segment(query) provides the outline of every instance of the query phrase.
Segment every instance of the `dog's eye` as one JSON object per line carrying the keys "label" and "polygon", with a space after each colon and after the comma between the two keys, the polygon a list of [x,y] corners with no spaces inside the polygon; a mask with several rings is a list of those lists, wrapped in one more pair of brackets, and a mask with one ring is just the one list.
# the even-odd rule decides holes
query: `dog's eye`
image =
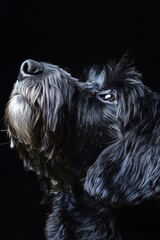
{"label": "dog's eye", "polygon": [[114,91],[106,91],[108,92],[104,91],[106,92],[102,92],[98,94],[98,97],[101,101],[106,102],[115,102],[116,100],[116,92]]}
{"label": "dog's eye", "polygon": [[108,94],[101,96],[102,100],[111,102],[115,100],[115,95],[112,93],[108,93]]}

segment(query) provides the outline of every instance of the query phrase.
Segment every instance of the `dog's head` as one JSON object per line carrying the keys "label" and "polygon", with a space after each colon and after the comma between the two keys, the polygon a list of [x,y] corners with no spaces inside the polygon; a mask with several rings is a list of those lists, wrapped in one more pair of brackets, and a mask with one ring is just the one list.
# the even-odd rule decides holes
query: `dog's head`
{"label": "dog's head", "polygon": [[21,66],[17,81],[15,84],[6,108],[5,117],[5,122],[11,142],[11,147],[17,148],[26,165],[30,167],[40,174],[58,179],[68,171],[70,173],[76,173],[79,177],[85,176],[87,170],[96,160],[99,154],[108,146],[118,139],[120,139],[125,131],[134,127],[138,121],[143,121],[148,113],[148,107],[145,103],[146,96],[150,94],[150,90],[144,86],[140,79],[141,75],[128,61],[126,58],[122,58],[118,63],[111,62],[101,69],[95,67],[91,68],[83,81],[79,81],[71,76],[68,72],[57,66],[47,63],[30,60],[26,60]]}

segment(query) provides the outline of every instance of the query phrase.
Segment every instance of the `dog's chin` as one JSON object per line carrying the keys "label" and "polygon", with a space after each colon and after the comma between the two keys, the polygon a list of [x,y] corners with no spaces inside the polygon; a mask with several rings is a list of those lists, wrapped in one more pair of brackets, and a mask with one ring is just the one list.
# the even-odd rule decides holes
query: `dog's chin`
{"label": "dog's chin", "polygon": [[25,142],[23,143],[32,145],[32,141],[31,134],[32,134],[30,125],[31,121],[31,118],[33,118],[31,108],[28,103],[23,101],[21,96],[13,96],[7,107],[7,117],[6,121],[8,122],[8,130],[9,136],[11,140],[11,147],[14,147],[15,143],[15,139],[20,142]]}

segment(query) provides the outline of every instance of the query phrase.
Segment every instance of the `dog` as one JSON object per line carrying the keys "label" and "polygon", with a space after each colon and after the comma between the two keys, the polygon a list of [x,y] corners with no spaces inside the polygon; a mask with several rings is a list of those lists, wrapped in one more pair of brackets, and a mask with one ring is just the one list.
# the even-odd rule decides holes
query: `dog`
{"label": "dog", "polygon": [[[49,197],[51,210],[47,217],[45,235],[47,240],[106,240],[116,240],[149,239],[148,225],[141,226],[145,221],[141,214],[141,209],[147,209],[149,216],[147,216],[147,224],[154,220],[154,226],[159,225],[159,212],[153,210],[158,201],[160,194],[160,94],[154,92],[143,83],[141,74],[127,57],[123,56],[119,61],[111,61],[101,67],[95,65],[80,79],[75,78],[67,71],[56,65],[29,59],[23,62],[5,110],[5,124],[11,144],[11,148],[15,148],[24,162],[26,168],[31,169],[37,174],[49,180],[52,184]],[[156,239],[155,229],[150,239]],[[156,212],[157,218],[149,215]],[[151,202],[151,211],[148,210]]]}

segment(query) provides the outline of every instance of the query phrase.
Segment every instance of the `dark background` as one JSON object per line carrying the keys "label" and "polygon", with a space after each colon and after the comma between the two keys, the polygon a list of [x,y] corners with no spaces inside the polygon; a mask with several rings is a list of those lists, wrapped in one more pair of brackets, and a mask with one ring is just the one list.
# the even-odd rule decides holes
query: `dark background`
{"label": "dark background", "polygon": [[[160,90],[159,84],[160,44],[160,7],[153,1],[98,1],[75,1],[71,2],[67,1],[33,1],[11,1],[1,0],[0,7],[0,72],[0,104],[1,102],[0,114],[1,124],[0,129],[4,129],[3,122],[4,109],[9,97],[10,92],[15,81],[19,70],[20,64],[26,59],[30,58],[50,62],[67,68],[74,76],[78,76],[82,71],[82,69],[96,63],[101,64],[105,63],[111,58],[119,58],[127,51],[135,60],[136,65],[139,71],[143,74],[144,82],[154,90]],[[25,170],[15,151],[9,149],[9,144],[6,145],[0,145],[0,197],[1,201],[0,206],[0,215],[1,221],[0,238],[4,240],[12,239],[13,240],[42,240],[42,236],[43,220],[45,215],[44,210],[40,203],[42,197],[39,182],[34,174]],[[0,132],[0,139],[1,143],[8,141],[4,132]]]}

